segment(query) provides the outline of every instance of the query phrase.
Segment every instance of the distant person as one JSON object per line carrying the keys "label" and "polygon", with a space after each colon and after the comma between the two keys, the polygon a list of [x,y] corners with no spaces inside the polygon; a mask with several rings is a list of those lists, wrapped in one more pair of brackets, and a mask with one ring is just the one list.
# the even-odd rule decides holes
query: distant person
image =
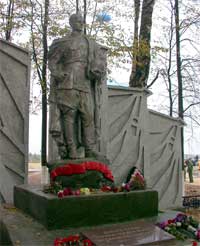
{"label": "distant person", "polygon": [[188,159],[186,162],[188,174],[189,176],[189,182],[192,183],[193,183],[193,163],[191,159]]}
{"label": "distant person", "polygon": [[197,154],[194,158],[195,166],[199,165],[198,164],[198,160],[199,158]]}

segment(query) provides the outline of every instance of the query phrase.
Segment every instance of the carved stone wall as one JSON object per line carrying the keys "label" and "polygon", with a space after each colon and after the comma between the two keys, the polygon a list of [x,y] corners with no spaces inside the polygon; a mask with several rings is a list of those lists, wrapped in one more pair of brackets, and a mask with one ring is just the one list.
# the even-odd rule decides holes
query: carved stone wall
{"label": "carved stone wall", "polygon": [[159,204],[160,208],[175,207],[181,205],[182,187],[181,169],[182,161],[181,157],[180,130],[183,124],[178,120],[148,109],[147,106],[147,97],[151,92],[144,90],[111,86],[108,91],[108,131],[109,135],[108,140],[108,157],[112,164],[111,168],[114,174],[115,180],[116,182],[120,183],[126,180],[127,175],[132,166],[136,166],[145,173],[144,175],[147,182],[147,186],[158,191],[159,193]]}
{"label": "carved stone wall", "polygon": [[30,60],[29,55],[27,51],[16,46],[1,39],[0,40],[0,202],[4,201],[12,203],[13,199],[13,185],[26,183],[28,162],[28,119],[29,97],[29,82]]}
{"label": "carved stone wall", "polygon": [[148,180],[149,186],[158,191],[159,193],[159,202],[161,208],[181,206],[182,188],[182,166],[181,143],[181,128],[184,124],[179,120],[170,117],[151,110],[149,112],[149,139],[148,144],[149,148],[148,171]]}
{"label": "carved stone wall", "polygon": [[131,167],[136,166],[140,169],[144,171],[145,155],[145,141],[147,133],[146,131],[147,125],[146,119],[148,113],[146,105],[146,92],[141,90],[132,89],[119,87],[109,87],[108,102],[108,117],[108,129],[109,134],[108,147],[108,157],[112,164],[112,170],[114,174],[116,182],[120,183],[126,180],[127,174]]}

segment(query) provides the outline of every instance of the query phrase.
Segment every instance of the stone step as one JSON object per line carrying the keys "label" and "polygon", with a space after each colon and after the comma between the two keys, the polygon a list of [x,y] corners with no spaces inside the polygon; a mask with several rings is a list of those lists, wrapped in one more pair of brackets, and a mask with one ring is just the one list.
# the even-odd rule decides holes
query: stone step
{"label": "stone step", "polygon": [[[182,241],[175,240],[172,236],[164,232],[154,225],[157,218],[151,218],[143,220],[137,220],[132,222],[108,225],[92,227],[93,228],[73,228],[67,227],[63,229],[55,230],[48,230],[41,224],[31,217],[12,206],[2,206],[0,203],[0,245],[9,245],[32,246],[52,246],[55,238],[63,238],[69,235],[82,234],[88,237],[96,243],[96,246],[109,246],[113,245],[118,246],[133,246],[137,245],[152,246],[192,246],[192,240]],[[171,213],[168,211],[166,215],[167,218],[171,218]],[[162,213],[162,218],[164,217],[165,213]],[[117,238],[112,239],[115,234]],[[108,242],[108,238],[113,240]],[[200,246],[199,242],[197,246]]]}

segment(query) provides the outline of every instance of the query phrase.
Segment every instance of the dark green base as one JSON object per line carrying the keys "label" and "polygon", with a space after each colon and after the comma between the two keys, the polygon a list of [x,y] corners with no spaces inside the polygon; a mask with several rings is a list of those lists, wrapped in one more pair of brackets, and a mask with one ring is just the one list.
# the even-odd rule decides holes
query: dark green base
{"label": "dark green base", "polygon": [[60,199],[50,194],[43,193],[41,187],[28,187],[23,185],[15,187],[14,192],[14,202],[15,206],[36,219],[47,228],[49,229],[72,228],[99,225],[103,224],[114,223],[132,220],[140,218],[151,217],[157,215],[158,211],[158,192],[150,190],[140,191],[134,191],[126,193],[108,193],[91,195],[75,196],[71,196]]}

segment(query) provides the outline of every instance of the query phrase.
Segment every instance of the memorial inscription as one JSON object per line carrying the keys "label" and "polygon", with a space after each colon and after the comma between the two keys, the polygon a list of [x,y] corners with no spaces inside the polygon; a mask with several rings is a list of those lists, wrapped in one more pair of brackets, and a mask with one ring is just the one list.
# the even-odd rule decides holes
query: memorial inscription
{"label": "memorial inscription", "polygon": [[170,241],[174,239],[174,237],[159,228],[158,227],[144,221],[135,222],[132,222],[128,223],[102,227],[92,229],[87,231],[83,231],[82,233],[84,237],[88,238],[97,246],[112,246],[116,245],[123,246],[144,245],[148,245],[154,243],[153,246],[154,245],[162,241]]}

